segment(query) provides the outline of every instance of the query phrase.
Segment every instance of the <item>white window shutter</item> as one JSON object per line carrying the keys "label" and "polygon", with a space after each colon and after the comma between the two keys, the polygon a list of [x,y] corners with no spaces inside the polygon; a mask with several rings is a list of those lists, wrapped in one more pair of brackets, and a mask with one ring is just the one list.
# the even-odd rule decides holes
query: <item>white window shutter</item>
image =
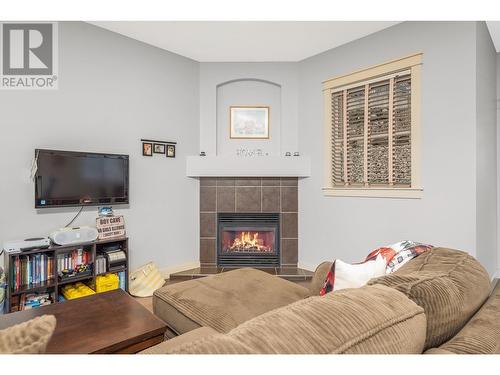
{"label": "white window shutter", "polygon": [[332,172],[332,181],[334,186],[345,185],[344,174],[344,96],[342,91],[332,93],[331,102],[332,109],[331,114],[331,144],[332,150],[331,154]]}
{"label": "white window shutter", "polygon": [[368,127],[368,156],[367,160],[368,174],[368,181],[370,185],[375,185],[380,184],[385,185],[389,184],[389,123],[390,119],[389,106],[390,80],[385,80],[370,85],[368,99],[369,116]]}
{"label": "white window shutter", "polygon": [[392,159],[393,167],[393,174],[392,178],[395,185],[411,186],[411,79],[410,75],[404,75],[394,78],[393,105],[393,143],[392,147],[393,151]]}
{"label": "white window shutter", "polygon": [[347,181],[349,185],[357,185],[364,184],[364,135],[365,107],[365,88],[363,86],[347,90],[347,131]]}

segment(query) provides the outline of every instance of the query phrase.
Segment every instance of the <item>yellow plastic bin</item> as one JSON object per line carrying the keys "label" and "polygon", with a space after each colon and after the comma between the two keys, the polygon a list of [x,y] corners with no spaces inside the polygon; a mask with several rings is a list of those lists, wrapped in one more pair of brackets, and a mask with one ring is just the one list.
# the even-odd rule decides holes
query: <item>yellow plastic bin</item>
{"label": "yellow plastic bin", "polygon": [[95,294],[95,291],[90,288],[86,285],[80,282],[77,282],[79,283],[67,285],[62,288],[62,293],[65,299],[69,300],[78,298],[90,295]]}
{"label": "yellow plastic bin", "polygon": [[119,288],[119,278],[117,274],[115,274],[111,273],[111,274],[102,275],[96,277],[95,286],[94,290],[98,293],[104,292],[117,289]]}

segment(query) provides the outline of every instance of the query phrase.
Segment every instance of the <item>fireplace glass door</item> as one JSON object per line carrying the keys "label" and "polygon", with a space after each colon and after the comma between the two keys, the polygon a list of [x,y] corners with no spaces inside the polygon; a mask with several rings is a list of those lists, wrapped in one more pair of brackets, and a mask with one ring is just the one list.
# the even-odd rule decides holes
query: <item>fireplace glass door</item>
{"label": "fireplace glass door", "polygon": [[279,214],[219,214],[218,227],[218,266],[275,266],[279,265]]}
{"label": "fireplace glass door", "polygon": [[221,248],[222,253],[227,253],[237,254],[242,253],[246,254],[251,253],[274,253],[276,249],[275,246],[275,241],[276,237],[275,228],[261,228],[257,229],[252,227],[237,227],[239,228],[222,229]]}

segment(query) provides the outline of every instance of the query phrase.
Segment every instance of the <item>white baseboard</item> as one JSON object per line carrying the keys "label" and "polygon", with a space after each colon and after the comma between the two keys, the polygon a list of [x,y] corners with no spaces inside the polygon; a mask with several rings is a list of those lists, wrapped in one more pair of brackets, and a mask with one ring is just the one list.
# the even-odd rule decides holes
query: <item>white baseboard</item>
{"label": "white baseboard", "polygon": [[167,267],[160,269],[160,272],[165,279],[169,279],[170,275],[171,274],[177,272],[183,271],[194,268],[200,267],[200,263],[201,262],[197,261],[196,262],[192,262],[174,266],[168,267]]}

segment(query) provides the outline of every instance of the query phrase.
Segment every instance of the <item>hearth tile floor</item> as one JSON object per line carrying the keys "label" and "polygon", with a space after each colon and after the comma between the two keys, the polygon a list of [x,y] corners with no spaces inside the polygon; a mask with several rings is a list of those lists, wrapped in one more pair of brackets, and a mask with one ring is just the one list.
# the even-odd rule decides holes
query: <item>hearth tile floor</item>
{"label": "hearth tile floor", "polygon": [[[296,267],[285,267],[265,268],[257,268],[257,269],[282,278],[292,281],[308,281],[312,279],[314,272]],[[203,277],[237,269],[232,267],[217,267],[203,266],[170,274],[170,280],[183,279],[183,280]]]}

